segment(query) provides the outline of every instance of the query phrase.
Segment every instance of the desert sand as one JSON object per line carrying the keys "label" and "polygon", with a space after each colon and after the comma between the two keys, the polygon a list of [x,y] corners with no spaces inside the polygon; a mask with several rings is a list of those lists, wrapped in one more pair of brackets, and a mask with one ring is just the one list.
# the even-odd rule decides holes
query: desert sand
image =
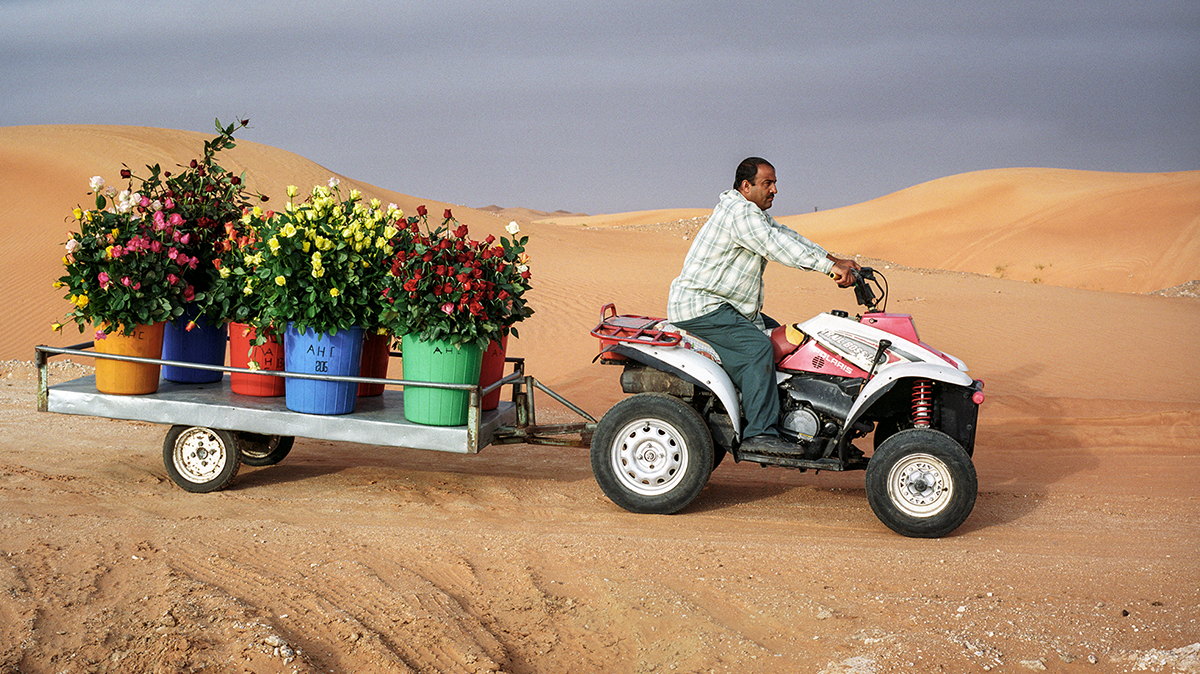
{"label": "desert sand", "polygon": [[[805,473],[725,462],[692,506],[673,516],[634,515],[618,509],[595,486],[586,449],[513,445],[468,456],[301,439],[281,465],[242,469],[228,490],[204,495],[185,493],[167,479],[160,452],[165,426],[35,412],[34,345],[86,342],[73,328],[49,332],[67,306],[50,284],[58,276],[71,207],[87,203],[87,179],[152,162],[187,161],[208,134],[130,127],[0,127],[0,283],[8,310],[0,354],[0,672],[856,672],[1200,672],[1200,297],[1200,173],[1119,174],[1027,168],[954,175],[844,209],[780,217],[785,223],[833,250],[885,271],[890,287],[889,311],[914,314],[921,339],[963,359],[988,384],[974,459],[981,489],[973,514],[955,534],[938,540],[905,539],[880,525],[866,504],[861,473]],[[494,206],[475,209],[392,192],[340,176],[342,182],[407,210],[449,208],[477,234],[500,231],[512,219],[530,236],[536,313],[510,347],[534,375],[597,417],[620,398],[619,369],[590,362],[598,348],[588,333],[609,301],[623,313],[664,314],[667,287],[710,206],[592,216]],[[286,151],[242,141],[226,164],[279,204],[286,185],[324,184],[332,172]],[[853,296],[819,275],[770,265],[766,312],[787,321],[835,308],[855,310]],[[50,369],[55,383],[90,373],[90,360],[55,358]],[[543,396],[541,420],[570,420],[570,413]],[[789,177],[780,170],[783,209]]]}

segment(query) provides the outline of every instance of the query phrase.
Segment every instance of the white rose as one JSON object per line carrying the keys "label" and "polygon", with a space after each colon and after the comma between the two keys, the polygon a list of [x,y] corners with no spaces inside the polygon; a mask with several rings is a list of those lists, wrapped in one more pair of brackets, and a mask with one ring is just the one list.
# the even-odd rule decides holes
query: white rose
{"label": "white rose", "polygon": [[129,190],[124,190],[118,196],[118,202],[116,205],[117,212],[121,213],[125,213],[129,211],[133,204],[133,200],[136,196],[135,194],[131,194]]}
{"label": "white rose", "polygon": [[337,177],[331,177],[328,182],[328,188],[332,189],[336,188],[341,183]]}
{"label": "white rose", "polygon": [[93,192],[98,192],[105,186],[105,182],[102,177],[97,175],[98,176],[93,176],[90,180],[90,187]]}
{"label": "white rose", "polygon": [[511,221],[506,228],[506,232],[510,235],[514,236],[520,232],[520,227],[516,221]]}

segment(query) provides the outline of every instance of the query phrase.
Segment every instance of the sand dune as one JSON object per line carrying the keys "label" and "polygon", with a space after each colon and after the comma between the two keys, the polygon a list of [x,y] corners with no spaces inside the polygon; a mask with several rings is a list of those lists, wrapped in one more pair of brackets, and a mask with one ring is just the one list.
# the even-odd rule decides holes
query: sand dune
{"label": "sand dune", "polygon": [[477,210],[495,215],[502,218],[507,218],[521,222],[526,222],[559,217],[578,217],[587,215],[580,213],[573,213],[563,210],[549,212],[519,207],[501,207],[494,204],[478,208]]}
{"label": "sand dune", "polygon": [[[891,285],[890,311],[913,314],[922,339],[965,360],[988,385],[974,458],[981,492],[972,515],[954,536],[934,541],[899,538],[878,523],[865,503],[862,474],[803,473],[724,462],[694,504],[675,517],[641,516],[621,511],[599,493],[585,449],[513,445],[469,456],[300,439],[280,466],[243,469],[229,490],[200,496],[173,487],[161,462],[162,426],[35,412],[33,369],[25,362],[0,363],[0,620],[0,671],[222,671],[287,672],[876,672],[945,671],[1200,672],[1200,524],[1196,516],[1200,445],[1200,301],[1143,294],[1199,278],[1200,172],[1138,175],[1013,168],[952,176],[845,209],[781,218],[832,250],[877,258]],[[452,208],[475,232],[498,232],[514,218],[530,236],[536,312],[509,351],[527,358],[529,371],[597,417],[622,397],[616,368],[591,363],[598,346],[588,333],[608,301],[622,313],[662,315],[671,281],[708,207],[588,216],[507,208]],[[66,126],[0,128],[0,284],[7,309],[0,358],[29,360],[35,343],[70,344],[84,339],[48,332],[66,306],[49,284],[58,276],[69,210],[86,199],[88,178],[166,158],[189,159],[210,135],[157,129]],[[766,311],[781,320],[800,320],[830,308],[854,310],[853,295],[819,275],[769,265]],[[286,184],[324,184],[332,172],[290,152],[242,141],[227,163],[278,204]],[[447,205],[342,178],[342,183],[411,211],[422,202],[435,214]],[[54,360],[54,381],[83,376],[88,365]],[[539,419],[559,421],[563,410],[540,396]]]}
{"label": "sand dune", "polygon": [[844,253],[854,252],[917,267],[965,271],[1030,282],[1117,292],[1147,293],[1200,279],[1200,171],[1156,174],[1127,174],[1045,169],[1003,169],[952,176],[919,185],[862,204],[829,211],[782,218],[783,222]]}
{"label": "sand dune", "polygon": [[660,209],[613,214],[585,215],[552,215],[536,220],[540,223],[568,226],[605,228],[606,227],[626,227],[673,223],[690,219],[707,217],[713,211],[710,207],[695,209]]}

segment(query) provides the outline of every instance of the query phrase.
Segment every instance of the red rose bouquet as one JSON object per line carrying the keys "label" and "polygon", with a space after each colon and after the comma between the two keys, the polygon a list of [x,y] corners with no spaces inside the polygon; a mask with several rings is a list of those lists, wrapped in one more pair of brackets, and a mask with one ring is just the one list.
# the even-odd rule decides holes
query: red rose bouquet
{"label": "red rose bouquet", "polygon": [[435,230],[429,230],[426,207],[420,206],[416,217],[407,218],[405,227],[393,241],[395,250],[387,283],[386,298],[391,308],[384,313],[386,326],[398,337],[414,334],[425,340],[447,340],[454,344],[475,343],[483,350],[515,322],[531,314],[522,296],[528,285],[528,268],[523,260],[525,239],[515,242],[504,239],[498,245],[490,235],[486,241],[470,240],[467,226],[457,222],[448,208],[445,212],[442,225]]}

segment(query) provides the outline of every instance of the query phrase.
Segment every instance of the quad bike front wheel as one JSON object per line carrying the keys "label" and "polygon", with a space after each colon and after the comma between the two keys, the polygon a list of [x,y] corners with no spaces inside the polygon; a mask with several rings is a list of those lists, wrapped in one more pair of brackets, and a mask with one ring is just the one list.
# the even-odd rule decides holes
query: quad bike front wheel
{"label": "quad bike front wheel", "polygon": [[866,491],[869,504],[876,515],[889,529],[908,537],[936,538],[949,534],[964,522],[972,511],[977,495],[977,479],[975,469],[967,452],[951,437],[937,430],[919,428],[896,432],[881,443],[869,461],[866,472]]}
{"label": "quad bike front wheel", "polygon": [[693,501],[706,484],[714,465],[714,449],[710,431],[698,412],[679,399],[660,393],[641,393],[625,399],[613,406],[600,420],[591,442],[591,461],[594,476],[603,492],[616,504],[629,511],[639,513],[669,514],[681,510]]}
{"label": "quad bike front wheel", "polygon": [[216,491],[228,485],[239,470],[241,459],[235,434],[228,431],[175,424],[167,433],[163,446],[163,459],[169,477],[177,485],[188,492],[201,493]]}

